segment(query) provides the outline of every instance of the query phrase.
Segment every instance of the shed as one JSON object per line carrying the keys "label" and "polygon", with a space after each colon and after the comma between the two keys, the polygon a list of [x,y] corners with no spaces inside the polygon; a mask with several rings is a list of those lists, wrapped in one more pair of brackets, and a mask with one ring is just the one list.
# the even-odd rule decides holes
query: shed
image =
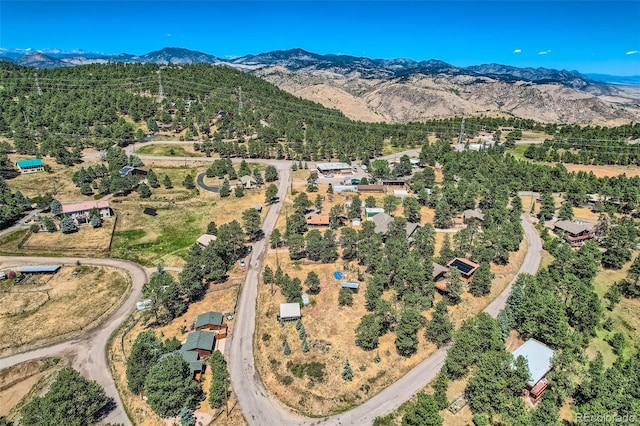
{"label": "shed", "polygon": [[207,234],[202,234],[196,241],[197,243],[203,247],[207,247],[211,242],[216,241],[217,237],[215,235]]}
{"label": "shed", "polygon": [[393,190],[393,193],[394,197],[398,198],[403,199],[409,196],[408,191],[404,190]]}
{"label": "shed", "polygon": [[481,222],[485,221],[484,220],[484,215],[480,210],[476,209],[468,209],[463,211],[463,218],[464,222],[468,222],[473,220]]}
{"label": "shed", "polygon": [[355,291],[356,293],[359,289],[359,283],[353,282],[342,282],[342,288],[347,288]]}
{"label": "shed", "polygon": [[196,331],[189,334],[187,338],[182,347],[183,350],[188,351],[194,351],[198,353],[201,357],[205,357],[212,354],[215,343],[215,337],[214,333],[205,331]]}
{"label": "shed", "polygon": [[136,309],[140,311],[143,310],[148,309],[152,304],[152,300],[150,299],[143,299],[143,300],[136,302]]}
{"label": "shed", "polygon": [[223,326],[223,313],[211,311],[198,315],[195,322],[195,330],[220,330]]}
{"label": "shed", "polygon": [[250,189],[254,188],[258,186],[257,180],[253,177],[248,175],[246,175],[239,178],[239,179],[242,185],[245,189]]}
{"label": "shed", "polygon": [[433,262],[433,272],[432,274],[434,282],[436,282],[441,279],[443,278],[444,274],[448,272],[449,270],[450,269],[440,264]]}
{"label": "shed", "polygon": [[304,306],[310,305],[309,304],[310,302],[309,295],[305,293],[301,295],[302,301]]}
{"label": "shed", "polygon": [[155,217],[156,215],[157,217],[157,213],[156,209],[150,208],[148,208],[148,207],[144,209],[143,213],[147,215]]}
{"label": "shed", "polygon": [[49,265],[35,265],[22,267],[17,269],[20,272],[24,274],[29,273],[56,273],[61,267],[61,265],[55,265],[51,264]]}
{"label": "shed", "polygon": [[125,166],[120,169],[119,174],[122,178],[129,175],[133,176],[137,176],[138,178],[143,179],[147,176],[147,171],[133,167],[134,166]]}
{"label": "shed", "polygon": [[356,192],[357,188],[357,186],[353,185],[335,185],[334,187],[333,185],[333,190],[335,193],[348,192]]}
{"label": "shed", "polygon": [[279,321],[290,321],[299,319],[301,316],[300,306],[299,303],[285,303],[280,304],[280,308]]}

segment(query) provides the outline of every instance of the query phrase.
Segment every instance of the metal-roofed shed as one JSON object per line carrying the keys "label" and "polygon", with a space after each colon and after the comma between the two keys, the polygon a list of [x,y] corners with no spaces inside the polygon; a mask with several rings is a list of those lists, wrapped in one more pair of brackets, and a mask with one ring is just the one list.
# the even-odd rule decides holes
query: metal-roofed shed
{"label": "metal-roofed shed", "polygon": [[284,303],[280,304],[280,308],[279,321],[290,321],[295,320],[301,318],[301,314],[300,307],[299,303]]}
{"label": "metal-roofed shed", "polygon": [[342,284],[342,288],[347,288],[353,290],[358,291],[359,287],[359,283],[353,282],[343,282]]}
{"label": "metal-roofed shed", "polygon": [[54,273],[58,271],[61,267],[61,265],[33,265],[31,266],[25,266],[17,269],[20,273]]}

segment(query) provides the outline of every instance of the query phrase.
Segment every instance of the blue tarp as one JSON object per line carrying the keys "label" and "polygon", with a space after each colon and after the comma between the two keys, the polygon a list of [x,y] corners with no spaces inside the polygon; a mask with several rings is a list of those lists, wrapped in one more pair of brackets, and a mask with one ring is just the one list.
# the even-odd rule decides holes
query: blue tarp
{"label": "blue tarp", "polygon": [[334,274],[334,278],[338,280],[341,279],[342,279],[343,275],[342,272],[338,271],[335,271]]}

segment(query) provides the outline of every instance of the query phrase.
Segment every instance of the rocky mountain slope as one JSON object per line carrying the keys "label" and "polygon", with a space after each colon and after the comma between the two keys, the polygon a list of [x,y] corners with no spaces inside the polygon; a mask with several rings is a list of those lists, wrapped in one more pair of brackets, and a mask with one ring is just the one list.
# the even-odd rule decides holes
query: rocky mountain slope
{"label": "rocky mountain slope", "polygon": [[[640,120],[640,85],[615,85],[603,83],[574,71],[539,68],[520,68],[497,64],[487,64],[462,68],[434,59],[419,62],[409,59],[374,59],[344,55],[320,55],[300,49],[276,51],[224,60],[213,55],[181,48],[166,48],[143,55],[105,55],[83,52],[34,52],[0,51],[0,58],[12,61],[22,65],[44,68],[112,61],[169,64],[203,63],[222,64],[242,69],[265,79],[290,93],[342,111],[352,119],[368,121],[404,122],[464,115],[489,114],[506,114],[546,122],[569,123],[617,124]],[[624,82],[635,82],[632,78]]]}

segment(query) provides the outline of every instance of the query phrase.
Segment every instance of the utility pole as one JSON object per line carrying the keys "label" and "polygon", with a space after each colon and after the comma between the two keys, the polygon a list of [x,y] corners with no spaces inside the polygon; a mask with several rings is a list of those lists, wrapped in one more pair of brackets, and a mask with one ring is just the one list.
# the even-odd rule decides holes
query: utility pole
{"label": "utility pole", "polygon": [[37,74],[34,74],[36,87],[37,89],[37,93],[38,95],[42,95],[42,91],[40,86],[39,83]]}
{"label": "utility pole", "polygon": [[461,146],[463,145],[464,135],[464,116],[461,123],[460,133],[459,134],[458,145]]}
{"label": "utility pole", "polygon": [[242,89],[240,85],[238,88],[239,105],[238,103],[238,115],[240,115],[242,111],[243,107],[242,96]]}

